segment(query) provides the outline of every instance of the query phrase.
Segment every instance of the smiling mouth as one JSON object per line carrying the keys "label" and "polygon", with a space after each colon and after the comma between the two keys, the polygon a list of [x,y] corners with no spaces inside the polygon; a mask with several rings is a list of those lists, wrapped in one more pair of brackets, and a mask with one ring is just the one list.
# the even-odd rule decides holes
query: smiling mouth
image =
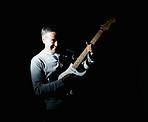
{"label": "smiling mouth", "polygon": [[58,47],[54,45],[53,46],[52,44],[51,49],[56,49]]}

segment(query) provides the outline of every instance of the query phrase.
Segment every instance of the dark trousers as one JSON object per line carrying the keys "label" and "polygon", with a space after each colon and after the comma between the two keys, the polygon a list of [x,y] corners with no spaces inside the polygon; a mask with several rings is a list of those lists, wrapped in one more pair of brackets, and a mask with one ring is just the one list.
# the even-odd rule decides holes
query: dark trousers
{"label": "dark trousers", "polygon": [[76,113],[74,116],[71,111],[72,110],[65,109],[67,110],[47,110],[44,115],[43,118],[43,122],[52,122],[50,121],[57,122],[62,121],[67,122],[72,121],[75,117]]}

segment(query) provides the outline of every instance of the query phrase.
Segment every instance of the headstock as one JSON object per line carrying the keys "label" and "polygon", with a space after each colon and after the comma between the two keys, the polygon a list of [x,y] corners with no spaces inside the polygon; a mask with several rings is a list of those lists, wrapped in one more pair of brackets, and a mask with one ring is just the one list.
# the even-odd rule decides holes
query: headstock
{"label": "headstock", "polygon": [[111,24],[116,22],[116,20],[117,19],[113,18],[108,21],[103,25],[101,25],[100,29],[103,31],[109,30],[109,29],[111,25]]}

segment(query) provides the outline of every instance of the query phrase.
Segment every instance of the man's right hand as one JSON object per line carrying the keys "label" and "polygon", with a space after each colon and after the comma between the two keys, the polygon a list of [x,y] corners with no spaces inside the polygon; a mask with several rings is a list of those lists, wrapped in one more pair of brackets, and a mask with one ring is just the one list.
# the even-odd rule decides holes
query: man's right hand
{"label": "man's right hand", "polygon": [[74,74],[69,74],[65,75],[62,79],[63,83],[64,82],[75,79],[77,76]]}

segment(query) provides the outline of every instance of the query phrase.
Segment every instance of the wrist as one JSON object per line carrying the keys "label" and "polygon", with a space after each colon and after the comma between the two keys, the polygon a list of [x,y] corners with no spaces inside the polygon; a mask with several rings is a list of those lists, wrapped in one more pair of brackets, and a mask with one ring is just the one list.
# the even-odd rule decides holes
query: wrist
{"label": "wrist", "polygon": [[93,52],[90,52],[91,57],[93,54]]}
{"label": "wrist", "polygon": [[93,53],[91,50],[89,53],[92,57]]}

